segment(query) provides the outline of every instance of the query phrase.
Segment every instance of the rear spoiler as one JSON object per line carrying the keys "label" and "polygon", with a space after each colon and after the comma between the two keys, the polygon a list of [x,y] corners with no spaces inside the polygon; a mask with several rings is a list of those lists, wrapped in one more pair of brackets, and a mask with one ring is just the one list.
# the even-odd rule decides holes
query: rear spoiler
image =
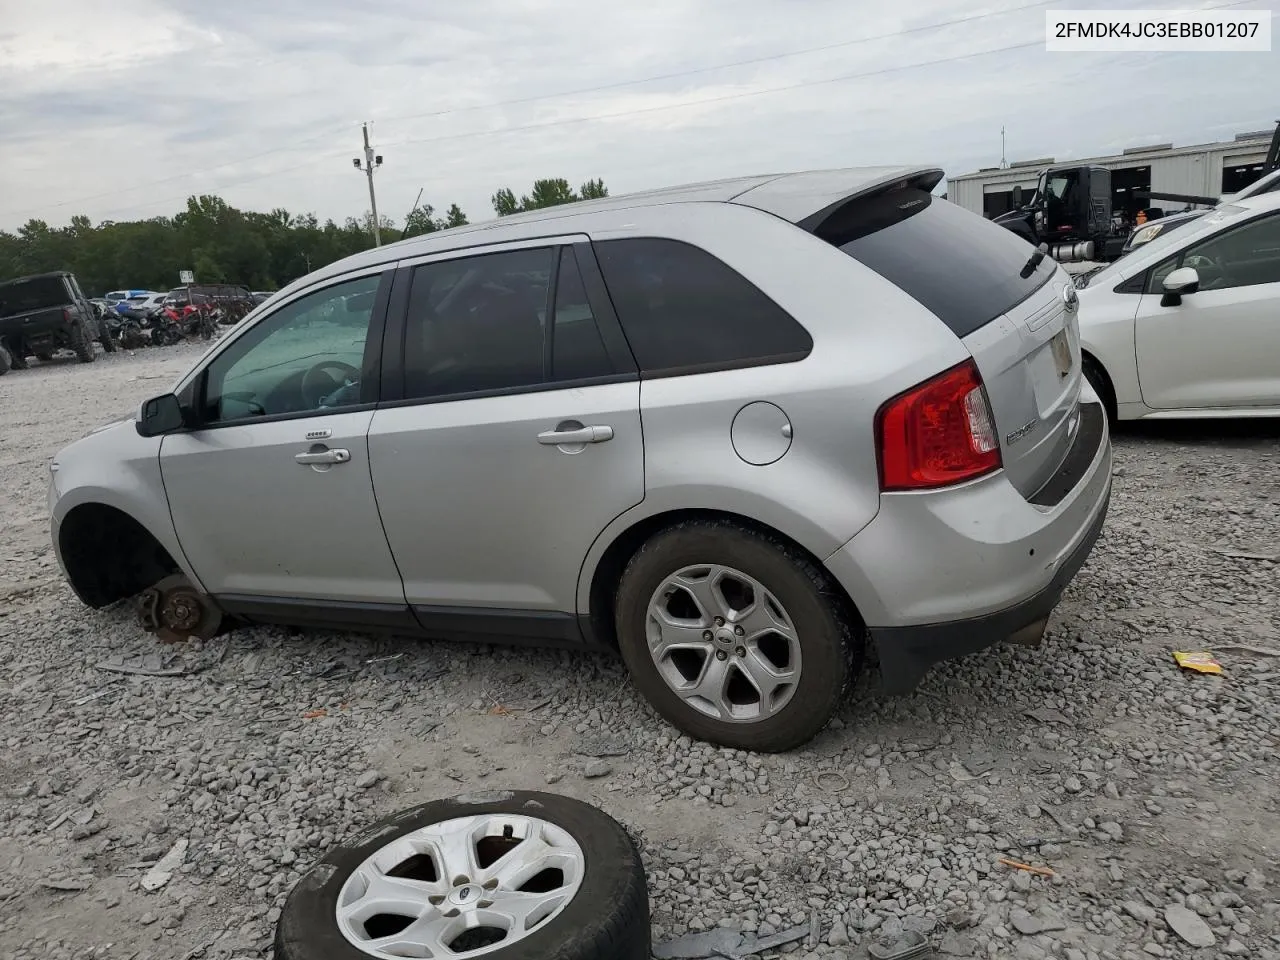
{"label": "rear spoiler", "polygon": [[733,198],[732,202],[753,207],[780,217],[811,233],[816,233],[829,218],[853,203],[905,189],[915,189],[930,193],[943,179],[946,173],[941,168],[897,166],[818,171],[780,176],[749,188]]}
{"label": "rear spoiler", "polygon": [[926,193],[930,193],[945,176],[944,170],[936,169],[926,171],[907,177],[869,187],[853,194],[799,221],[796,225],[809,232],[816,234],[828,219],[853,203],[907,189],[916,189]]}

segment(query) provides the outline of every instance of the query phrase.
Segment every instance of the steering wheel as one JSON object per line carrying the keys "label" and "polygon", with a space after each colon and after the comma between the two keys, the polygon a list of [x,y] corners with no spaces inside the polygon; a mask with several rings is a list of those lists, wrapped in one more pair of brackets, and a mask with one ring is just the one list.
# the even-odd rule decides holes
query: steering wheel
{"label": "steering wheel", "polygon": [[[299,390],[308,409],[318,409],[324,397],[340,387],[346,380],[358,380],[361,372],[352,365],[337,360],[322,360],[306,370],[302,378]],[[340,375],[336,378],[326,371],[335,371]],[[322,376],[327,383],[318,379]]]}
{"label": "steering wheel", "polygon": [[1228,273],[1222,263],[1220,258],[1203,254],[1193,254],[1185,258],[1183,266],[1195,268],[1200,278],[1200,290],[1212,290],[1229,281]]}

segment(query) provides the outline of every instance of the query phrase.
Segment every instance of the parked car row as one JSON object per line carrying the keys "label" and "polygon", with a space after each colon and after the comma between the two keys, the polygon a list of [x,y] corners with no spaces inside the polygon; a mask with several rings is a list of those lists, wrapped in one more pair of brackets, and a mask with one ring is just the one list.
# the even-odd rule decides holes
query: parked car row
{"label": "parked car row", "polygon": [[131,350],[149,345],[170,345],[192,336],[210,340],[219,325],[234,325],[271,294],[249,292],[246,288],[229,285],[187,285],[162,293],[140,290],[114,290],[99,298],[86,298],[73,274],[63,271],[14,279],[0,285],[0,374],[26,367],[31,357],[47,362],[59,349],[71,349],[82,362],[91,362],[97,357],[92,345],[95,340],[109,353],[121,346]]}
{"label": "parked car row", "polygon": [[96,357],[94,342],[99,342],[108,353],[117,350],[116,342],[103,317],[83,294],[75,277],[70,272],[58,271],[20,278],[0,283],[0,366],[0,375],[11,369],[25,369],[30,357],[48,361],[58,349],[70,349],[82,363],[92,362]]}

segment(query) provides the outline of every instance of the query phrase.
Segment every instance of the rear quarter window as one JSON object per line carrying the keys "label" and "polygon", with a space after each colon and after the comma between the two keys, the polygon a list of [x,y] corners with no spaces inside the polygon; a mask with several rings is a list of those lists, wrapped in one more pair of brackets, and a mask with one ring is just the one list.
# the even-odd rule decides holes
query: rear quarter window
{"label": "rear quarter window", "polygon": [[675,375],[804,359],[812,349],[813,340],[804,327],[742,275],[705,250],[681,241],[658,238],[630,238],[597,242],[593,245],[613,304],[642,375]]}
{"label": "rear quarter window", "polygon": [[1056,272],[1056,262],[1047,255],[1032,272],[1024,269],[1036,248],[1006,228],[990,222],[924,190],[909,188],[855,200],[831,216],[814,232],[889,281],[930,310],[959,337],[965,337],[1021,303],[1045,284]]}

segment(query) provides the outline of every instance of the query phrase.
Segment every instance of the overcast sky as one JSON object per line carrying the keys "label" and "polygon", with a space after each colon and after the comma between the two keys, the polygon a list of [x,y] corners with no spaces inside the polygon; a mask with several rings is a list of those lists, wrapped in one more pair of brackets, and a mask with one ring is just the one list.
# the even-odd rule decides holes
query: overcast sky
{"label": "overcast sky", "polygon": [[[1008,129],[1008,159],[1088,157],[1151,142],[1195,143],[1269,127],[1279,118],[1280,54],[1092,54],[1044,52],[1045,9],[1220,7],[1224,0],[1081,0],[1035,4],[1014,0],[363,0],[0,0],[0,228],[12,229],[34,216],[60,225],[79,212],[98,222],[174,214],[192,193],[216,193],[243,209],[285,208],[340,219],[368,210],[366,183],[350,162],[360,151],[360,120],[370,119],[373,142],[386,161],[375,177],[380,212],[401,222],[420,188],[438,211],[457,201],[473,221],[493,217],[489,196],[502,185],[526,192],[535,177],[603,178],[612,193],[752,172],[899,162],[939,164],[956,174],[999,163],[1001,125]],[[1235,8],[1280,10],[1280,0],[1258,0]]]}

